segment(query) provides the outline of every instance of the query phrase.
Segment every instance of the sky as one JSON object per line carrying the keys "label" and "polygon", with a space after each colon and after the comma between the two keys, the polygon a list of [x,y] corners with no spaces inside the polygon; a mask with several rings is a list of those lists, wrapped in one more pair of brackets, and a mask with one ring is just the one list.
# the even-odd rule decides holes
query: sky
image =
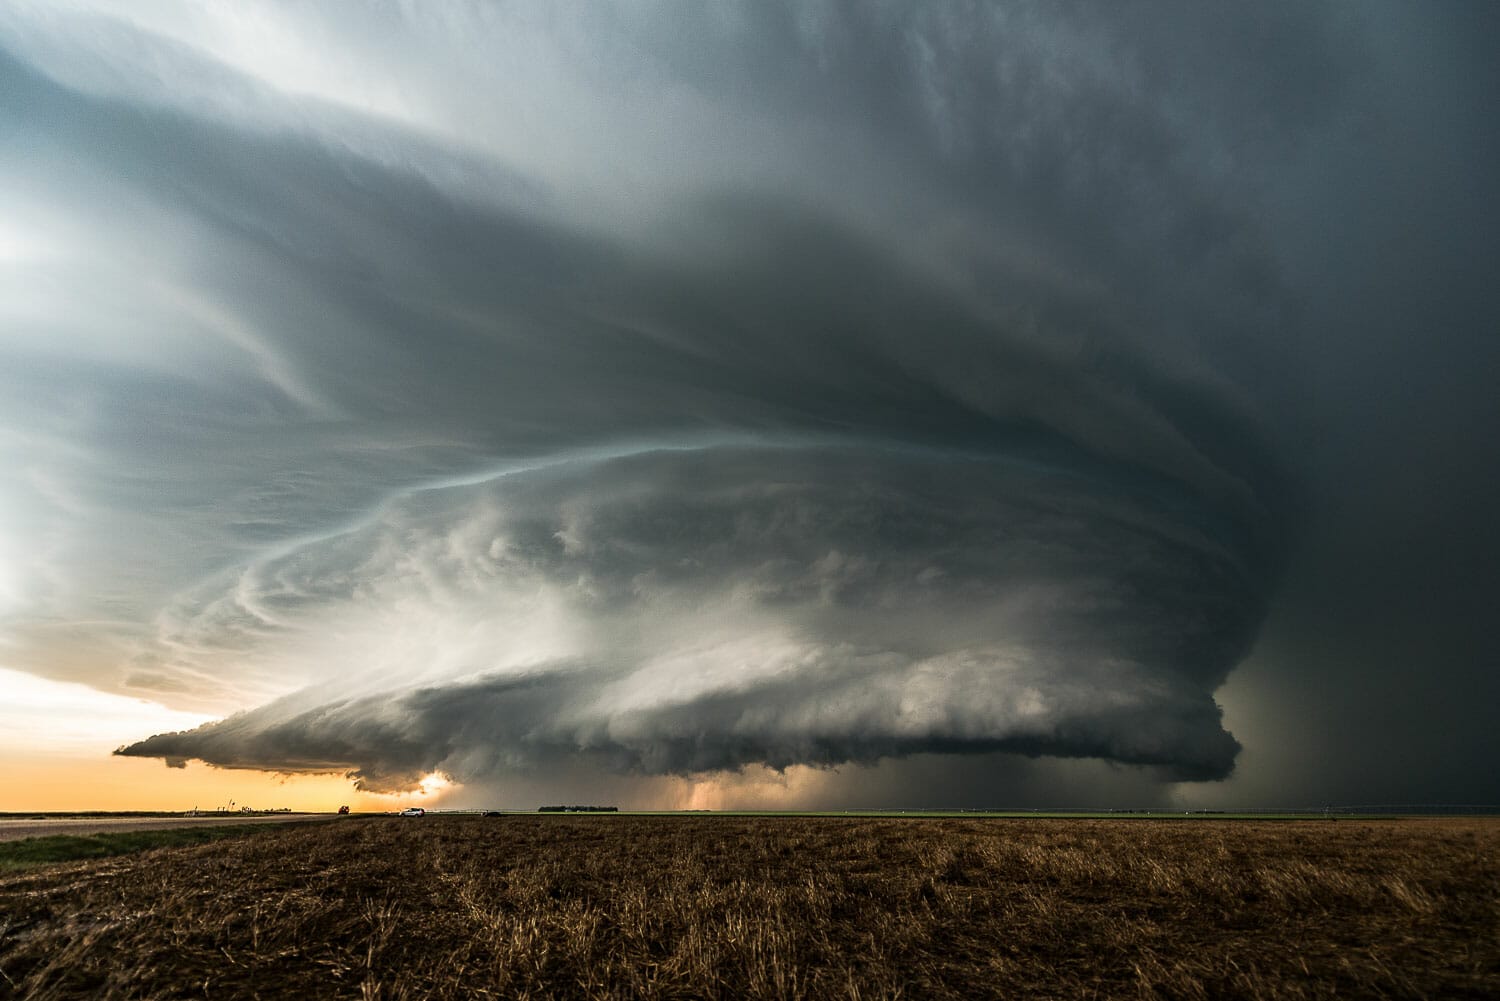
{"label": "sky", "polygon": [[1500,294],[1495,291],[1500,13],[1489,3],[1316,5],[867,3],[118,3],[20,0],[0,7],[0,696],[0,809],[511,806],[583,801],[633,807],[1243,807],[1500,802],[1499,506]]}

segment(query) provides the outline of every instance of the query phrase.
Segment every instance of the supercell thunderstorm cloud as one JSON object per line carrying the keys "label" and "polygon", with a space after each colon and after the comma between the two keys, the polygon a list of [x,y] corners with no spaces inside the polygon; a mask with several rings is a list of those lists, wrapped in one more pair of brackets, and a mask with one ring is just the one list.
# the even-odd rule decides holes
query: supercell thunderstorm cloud
{"label": "supercell thunderstorm cloud", "polygon": [[156,6],[20,5],[0,13],[5,361],[1,377],[9,559],[28,585],[0,587],[7,666],[221,715],[195,730],[142,737],[119,754],[276,772],[347,772],[369,791],[409,790],[434,771],[466,785],[573,770],[640,778],[887,763],[917,755],[1098,759],[1162,782],[1224,780],[1240,756],[1215,695],[1255,644],[1303,525],[1307,492],[1299,350],[1317,309],[1295,277],[1293,174],[1337,128],[1366,51],[1350,37],[1354,13],[1320,10],[772,3]]}
{"label": "supercell thunderstorm cloud", "polygon": [[419,495],[391,505],[373,525],[261,564],[179,627],[199,642],[226,642],[260,655],[310,657],[286,648],[313,631],[360,668],[356,675],[190,733],[154,737],[125,752],[285,769],[355,765],[366,785],[409,784],[435,768],[464,781],[569,755],[590,755],[616,768],[656,773],[864,761],[925,750],[1005,749],[1160,765],[1185,778],[1222,778],[1237,751],[1209,694],[1243,650],[1259,615],[1255,571],[1227,528],[1189,503],[1173,501],[1115,471],[1101,477],[1057,463],[842,445],[789,449],[706,448],[573,463]]}

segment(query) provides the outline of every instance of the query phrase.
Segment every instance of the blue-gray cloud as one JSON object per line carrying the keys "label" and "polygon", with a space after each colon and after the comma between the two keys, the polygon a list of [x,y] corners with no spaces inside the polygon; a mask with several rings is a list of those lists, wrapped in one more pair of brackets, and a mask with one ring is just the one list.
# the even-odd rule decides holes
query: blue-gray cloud
{"label": "blue-gray cloud", "polygon": [[190,733],[153,737],[123,753],[291,770],[351,767],[370,788],[399,787],[435,770],[465,781],[585,756],[618,770],[654,774],[862,762],[934,750],[1096,756],[1199,780],[1227,775],[1237,749],[1210,694],[1246,648],[1261,615],[1264,572],[1252,547],[1218,516],[1159,488],[1063,463],[843,447],[792,449],[708,448],[562,465],[412,497],[390,508],[370,527],[269,560],[182,609],[172,639],[200,654],[213,641],[249,656],[339,656],[358,673]]}
{"label": "blue-gray cloud", "polygon": [[1386,106],[1369,87],[1393,30],[1389,10],[1085,11],[1049,6],[730,4],[696,11],[604,3],[579,12],[456,2],[437,11],[268,4],[232,11],[79,4],[0,11],[0,226],[4,491],[0,592],[8,664],[194,706],[247,710],[198,732],[147,739],[129,752],[243,767],[348,770],[385,789],[436,767],[466,780],[577,763],[649,773],[854,762],[935,751],[1096,757],[1196,779],[1227,776],[1236,756],[1213,695],[1255,639],[1317,483],[1308,439],[1343,403],[1305,390],[1358,335],[1310,275],[1309,198],[1342,196],[1326,156],[1355,164]]}

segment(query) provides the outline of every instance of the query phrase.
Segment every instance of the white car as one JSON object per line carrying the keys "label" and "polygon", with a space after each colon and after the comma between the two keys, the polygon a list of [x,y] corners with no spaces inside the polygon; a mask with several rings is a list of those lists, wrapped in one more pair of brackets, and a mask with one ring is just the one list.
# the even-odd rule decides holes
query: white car
{"label": "white car", "polygon": [[400,811],[399,815],[405,817],[420,817],[425,816],[425,809],[420,807],[410,807]]}

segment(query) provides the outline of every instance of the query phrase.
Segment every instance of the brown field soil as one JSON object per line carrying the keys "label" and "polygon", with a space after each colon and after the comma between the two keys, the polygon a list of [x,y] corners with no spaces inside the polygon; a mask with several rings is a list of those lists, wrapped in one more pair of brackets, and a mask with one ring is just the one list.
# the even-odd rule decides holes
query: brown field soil
{"label": "brown field soil", "polygon": [[205,814],[198,816],[112,817],[104,816],[69,817],[65,816],[0,818],[0,842],[58,835],[84,836],[93,834],[228,825],[249,825],[259,823],[283,824],[292,822],[328,819],[329,814]]}
{"label": "brown field soil", "polygon": [[1500,821],[1472,819],[1296,822],[562,816],[371,818],[272,830],[214,844],[48,867],[0,879],[0,995],[34,998],[314,997],[319,998],[883,998],[1173,998],[1500,998]]}

